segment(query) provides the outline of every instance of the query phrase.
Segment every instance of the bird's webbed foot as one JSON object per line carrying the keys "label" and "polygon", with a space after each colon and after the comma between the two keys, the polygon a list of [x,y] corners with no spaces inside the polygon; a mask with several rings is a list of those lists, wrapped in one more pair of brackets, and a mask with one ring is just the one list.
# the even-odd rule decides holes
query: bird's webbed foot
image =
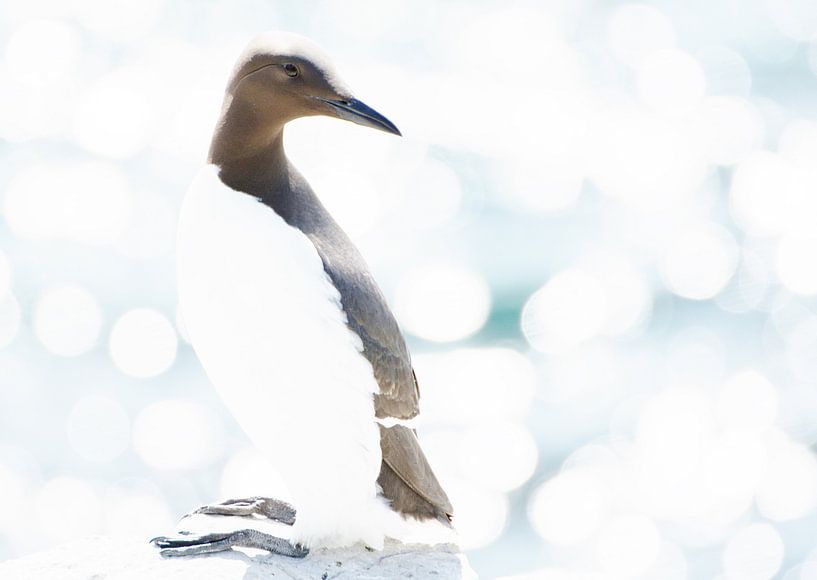
{"label": "bird's webbed foot", "polygon": [[285,539],[251,529],[245,529],[226,533],[214,533],[199,535],[185,535],[173,538],[163,537],[152,538],[151,543],[160,549],[160,554],[165,557],[177,557],[211,553],[229,550],[235,547],[241,547],[262,549],[272,553],[295,558],[303,558],[309,553],[308,549],[292,543]]}
{"label": "bird's webbed foot", "polygon": [[203,506],[195,510],[190,515],[197,514],[238,516],[261,516],[288,525],[293,525],[295,521],[296,511],[290,504],[277,499],[255,496],[250,498],[238,499],[229,499],[221,503]]}

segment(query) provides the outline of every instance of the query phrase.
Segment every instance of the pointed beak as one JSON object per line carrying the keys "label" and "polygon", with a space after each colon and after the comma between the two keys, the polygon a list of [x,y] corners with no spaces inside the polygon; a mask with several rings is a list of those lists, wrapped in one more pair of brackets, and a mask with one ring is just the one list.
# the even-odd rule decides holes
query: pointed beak
{"label": "pointed beak", "polygon": [[357,124],[376,129],[400,136],[401,134],[397,127],[385,117],[364,103],[356,99],[346,100],[339,100],[317,98],[330,106],[337,117]]}

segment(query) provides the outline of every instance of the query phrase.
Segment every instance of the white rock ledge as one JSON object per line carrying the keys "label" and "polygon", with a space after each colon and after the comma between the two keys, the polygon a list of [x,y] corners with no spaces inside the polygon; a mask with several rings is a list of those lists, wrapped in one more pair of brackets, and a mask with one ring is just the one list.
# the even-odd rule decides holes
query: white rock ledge
{"label": "white rock ledge", "polygon": [[0,563],[0,577],[4,580],[160,580],[168,579],[225,580],[295,579],[300,580],[360,579],[371,580],[411,578],[415,580],[431,579],[440,580],[477,578],[457,547],[452,545],[409,545],[389,541],[383,551],[373,552],[359,546],[337,550],[317,549],[301,560],[256,552],[252,554],[236,551],[181,558],[162,558],[154,547],[145,542],[94,536],[62,545],[51,550]]}

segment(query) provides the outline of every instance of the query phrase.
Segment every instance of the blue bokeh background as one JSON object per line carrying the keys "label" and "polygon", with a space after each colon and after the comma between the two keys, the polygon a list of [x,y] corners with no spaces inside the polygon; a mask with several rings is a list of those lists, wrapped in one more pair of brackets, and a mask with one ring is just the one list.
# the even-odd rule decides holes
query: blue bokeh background
{"label": "blue bokeh background", "polygon": [[124,0],[11,0],[0,5],[0,499],[0,558],[12,558],[95,532],[141,539],[169,530],[181,513],[222,496],[259,494],[280,484],[274,468],[255,452],[216,396],[189,346],[175,308],[174,225],[184,191],[202,164],[232,61],[255,32],[279,28],[306,34],[325,47],[359,97],[392,119],[406,135],[402,140],[329,119],[298,120],[286,133],[289,154],[365,255],[408,336],[423,394],[420,438],[456,507],[464,547],[474,568],[485,577],[527,574],[532,578],[817,579],[817,465],[811,447],[817,439],[817,100],[817,4],[802,0],[465,2],[330,0],[319,2]]}

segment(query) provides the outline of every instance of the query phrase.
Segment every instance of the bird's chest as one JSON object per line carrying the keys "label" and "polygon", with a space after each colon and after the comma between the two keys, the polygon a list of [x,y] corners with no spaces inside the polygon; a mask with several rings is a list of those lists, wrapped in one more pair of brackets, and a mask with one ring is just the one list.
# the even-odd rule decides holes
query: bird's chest
{"label": "bird's chest", "polygon": [[[196,182],[188,193],[181,212],[177,245],[177,267],[181,313],[193,346],[214,385],[236,416],[244,415],[248,424],[274,421],[279,429],[292,431],[308,417],[313,420],[333,405],[342,413],[372,416],[371,394],[377,389],[371,367],[361,353],[360,339],[348,329],[339,293],[323,270],[322,261],[310,240],[301,231],[286,224],[271,208],[220,183],[215,175],[204,183]],[[264,419],[252,416],[263,411]]]}

